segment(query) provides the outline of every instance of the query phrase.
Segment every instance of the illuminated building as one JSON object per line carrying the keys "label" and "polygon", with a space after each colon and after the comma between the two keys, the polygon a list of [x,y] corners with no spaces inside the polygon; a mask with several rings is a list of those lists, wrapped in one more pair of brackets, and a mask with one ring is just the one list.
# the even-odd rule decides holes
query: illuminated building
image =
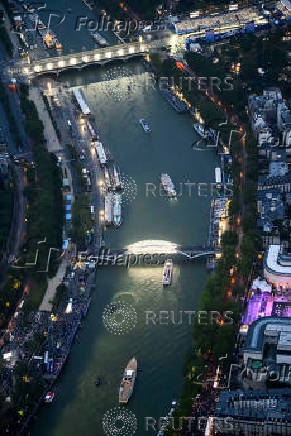
{"label": "illuminated building", "polygon": [[253,281],[249,294],[248,306],[242,317],[240,332],[243,335],[247,334],[250,325],[255,321],[261,318],[268,317],[291,317],[291,295],[288,294],[280,295],[272,289],[272,284],[268,284],[266,280],[262,280],[258,278]]}
{"label": "illuminated building", "polygon": [[241,372],[241,377],[244,383],[252,387],[265,385],[266,381],[280,383],[291,383],[291,318],[278,318],[270,316],[258,319],[249,327],[245,344],[243,351],[243,357],[244,371]]}
{"label": "illuminated building", "polygon": [[277,289],[284,290],[288,290],[290,286],[291,280],[291,254],[284,251],[280,245],[270,245],[264,258],[264,276],[268,282],[274,285]]}

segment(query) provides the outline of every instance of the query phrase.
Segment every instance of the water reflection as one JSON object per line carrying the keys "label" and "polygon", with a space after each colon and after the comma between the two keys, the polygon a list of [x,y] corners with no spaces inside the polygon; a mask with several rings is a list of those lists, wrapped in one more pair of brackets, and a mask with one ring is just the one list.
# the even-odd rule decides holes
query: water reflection
{"label": "water reflection", "polygon": [[161,240],[142,240],[127,246],[126,249],[127,254],[143,255],[160,254],[173,254],[177,253],[178,248],[177,244],[169,241]]}

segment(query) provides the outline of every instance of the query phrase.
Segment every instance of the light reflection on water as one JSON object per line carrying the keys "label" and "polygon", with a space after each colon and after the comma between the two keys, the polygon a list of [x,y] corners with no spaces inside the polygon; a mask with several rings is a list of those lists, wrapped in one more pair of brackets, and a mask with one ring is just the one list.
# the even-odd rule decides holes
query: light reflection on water
{"label": "light reflection on water", "polygon": [[143,255],[144,254],[173,254],[177,253],[178,246],[176,244],[169,241],[159,240],[143,240],[135,243],[131,244],[126,247],[126,252],[129,254]]}

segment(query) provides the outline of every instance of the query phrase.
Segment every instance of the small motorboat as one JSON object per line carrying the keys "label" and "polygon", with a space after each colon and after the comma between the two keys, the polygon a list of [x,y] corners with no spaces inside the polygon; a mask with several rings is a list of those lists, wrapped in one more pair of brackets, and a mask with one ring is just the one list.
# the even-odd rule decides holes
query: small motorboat
{"label": "small motorboat", "polygon": [[150,133],[151,131],[149,124],[144,120],[146,119],[140,119],[139,122],[141,125],[145,133]]}
{"label": "small motorboat", "polygon": [[100,377],[97,377],[95,381],[95,384],[97,387],[101,385],[102,383],[102,381]]}
{"label": "small motorboat", "polygon": [[52,403],[53,400],[55,395],[54,392],[49,392],[45,395],[44,402],[47,403]]}

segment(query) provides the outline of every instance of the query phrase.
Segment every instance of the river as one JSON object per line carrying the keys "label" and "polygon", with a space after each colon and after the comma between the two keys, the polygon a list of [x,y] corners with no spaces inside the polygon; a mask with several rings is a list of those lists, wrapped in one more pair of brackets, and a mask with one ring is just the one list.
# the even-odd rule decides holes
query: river
{"label": "river", "polygon": [[[99,267],[96,276],[96,287],[88,315],[74,345],[65,369],[58,382],[56,389],[56,402],[42,409],[32,429],[32,436],[76,436],[81,434],[90,436],[135,434],[131,428],[134,421],[138,427],[135,433],[140,436],[155,435],[154,431],[145,427],[145,417],[158,418],[168,411],[171,400],[178,397],[182,386],[182,369],[186,353],[192,344],[192,324],[184,311],[197,310],[207,274],[204,263],[175,263],[172,286],[164,290],[161,284],[162,265],[140,265],[127,268],[123,266]],[[135,61],[91,68],[77,72],[65,73],[59,78],[73,86],[82,86],[100,132],[102,142],[108,147],[119,167],[126,186],[123,202],[123,224],[118,230],[108,230],[105,235],[106,245],[115,248],[133,247],[135,251],[144,245],[144,252],[162,252],[165,244],[197,245],[207,243],[209,221],[210,193],[209,183],[214,181],[214,170],[217,159],[215,152],[193,150],[191,146],[195,138],[190,116],[177,114],[162,97],[154,86],[141,61]],[[118,405],[118,391],[120,379],[125,365],[132,356],[137,357],[140,370],[133,396],[120,422],[114,424],[115,409]],[[134,313],[135,325],[130,321],[126,333],[118,335],[116,329],[105,327],[102,316],[108,304],[119,299],[124,305],[125,313]],[[170,202],[156,190],[154,194],[147,191],[149,186],[158,186],[160,173],[164,171],[169,173],[181,194],[176,202]],[[137,121],[144,117],[151,126],[152,134],[145,134]],[[108,415],[111,420],[111,428],[105,432],[102,424],[108,422]],[[95,380],[97,376],[102,378],[101,386],[95,387]],[[190,196],[189,182],[193,183]]]}

